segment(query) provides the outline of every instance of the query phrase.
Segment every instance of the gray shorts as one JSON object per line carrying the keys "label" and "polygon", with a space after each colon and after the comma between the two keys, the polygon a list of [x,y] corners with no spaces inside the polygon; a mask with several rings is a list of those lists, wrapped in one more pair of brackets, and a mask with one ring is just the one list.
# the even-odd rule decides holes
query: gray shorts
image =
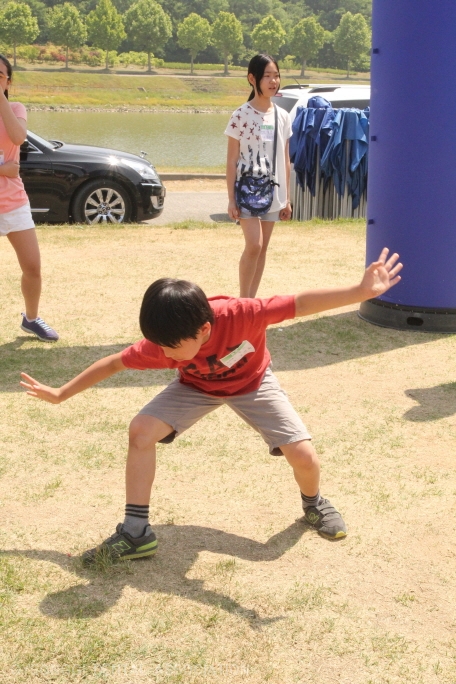
{"label": "gray shorts", "polygon": [[301,419],[292,406],[285,392],[281,388],[277,379],[268,367],[258,389],[248,394],[225,397],[217,397],[203,393],[181,383],[177,378],[138,413],[155,417],[173,428],[173,432],[161,441],[166,444],[171,442],[200,419],[225,403],[248,424],[260,433],[269,448],[269,452],[274,455],[281,455],[280,446],[311,438]]}

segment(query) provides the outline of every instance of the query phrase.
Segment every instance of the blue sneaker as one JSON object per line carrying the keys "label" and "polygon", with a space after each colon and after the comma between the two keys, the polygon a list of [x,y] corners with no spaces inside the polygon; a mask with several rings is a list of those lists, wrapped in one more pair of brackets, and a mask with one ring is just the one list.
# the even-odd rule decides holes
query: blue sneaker
{"label": "blue sneaker", "polygon": [[24,313],[22,316],[22,320],[21,329],[24,331],[37,337],[41,340],[47,342],[56,342],[59,338],[58,333],[48,325],[47,325],[43,319],[38,318],[33,321],[28,321]]}

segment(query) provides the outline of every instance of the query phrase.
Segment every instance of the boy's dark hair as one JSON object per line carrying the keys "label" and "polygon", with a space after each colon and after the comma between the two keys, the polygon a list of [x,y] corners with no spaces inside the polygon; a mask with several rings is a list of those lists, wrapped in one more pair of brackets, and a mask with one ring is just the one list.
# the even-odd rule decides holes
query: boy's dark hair
{"label": "boy's dark hair", "polygon": [[[280,78],[280,70],[277,61],[270,55],[262,53],[254,56],[250,61],[248,67],[248,75],[252,74],[255,78],[256,88],[259,94],[262,94],[260,83],[264,75],[265,70],[268,64],[272,62],[276,67],[279,73]],[[252,100],[255,96],[255,92],[253,87],[250,83],[252,90],[249,96],[248,101]]]}
{"label": "boy's dark hair", "polygon": [[[0,54],[0,60],[3,62],[7,69],[7,75],[9,80],[12,80],[12,66],[8,59],[2,54]],[[7,99],[8,99],[8,90],[5,90],[4,94]]]}
{"label": "boy's dark hair", "polygon": [[196,339],[198,331],[207,322],[213,323],[214,315],[206,296],[199,286],[188,281],[169,278],[162,278],[151,284],[145,293],[141,307],[139,320],[141,330],[145,338],[154,343],[165,347],[176,348],[183,340],[191,338]]}

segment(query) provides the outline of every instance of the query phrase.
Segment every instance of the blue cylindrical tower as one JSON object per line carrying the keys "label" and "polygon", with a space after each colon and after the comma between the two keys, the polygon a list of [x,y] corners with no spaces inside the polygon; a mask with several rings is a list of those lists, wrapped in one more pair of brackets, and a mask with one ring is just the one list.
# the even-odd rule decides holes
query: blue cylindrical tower
{"label": "blue cylindrical tower", "polygon": [[368,190],[367,263],[374,261],[384,246],[399,254],[404,266],[402,282],[380,298],[362,303],[359,316],[371,322],[393,328],[448,332],[456,332],[456,122],[452,120],[456,107],[456,0],[373,0],[373,42],[371,72],[371,105]]}

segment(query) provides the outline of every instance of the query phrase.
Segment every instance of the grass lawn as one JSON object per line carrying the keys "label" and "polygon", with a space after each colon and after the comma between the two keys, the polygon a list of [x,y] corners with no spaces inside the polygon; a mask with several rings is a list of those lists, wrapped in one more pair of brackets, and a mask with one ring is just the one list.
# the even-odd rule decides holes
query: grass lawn
{"label": "grass lawn", "polygon": [[[239,101],[246,97],[250,91],[245,76],[237,71],[233,77],[224,78],[219,74],[202,73],[202,75],[176,74],[141,75],[125,73],[121,74],[115,73],[108,74],[97,71],[90,72],[77,70],[69,72],[56,69],[50,71],[15,71],[11,91],[11,98],[17,99],[28,106],[57,106],[100,107],[113,108],[125,106],[135,108],[205,109],[231,111],[239,105]],[[346,83],[346,79],[341,76],[327,73],[309,72],[301,82]],[[282,79],[282,85],[296,82],[296,77],[284,72]],[[368,83],[369,74],[362,74],[361,83]],[[357,83],[356,78],[352,78],[349,83]]]}
{"label": "grass lawn", "polygon": [[[184,277],[198,282],[208,294],[237,294],[237,263],[241,248],[239,229],[232,225],[191,223],[189,229],[147,226],[38,228],[45,276],[41,315],[61,333],[61,340],[52,347],[26,337],[20,332],[19,270],[8,241],[1,240],[2,292],[0,435],[2,441],[0,503],[3,523],[0,534],[0,681],[10,684],[85,683],[286,684],[450,684],[456,682],[456,546],[452,538],[456,488],[456,427],[455,336],[385,330],[360,321],[355,306],[271,327],[268,337],[276,374],[313,435],[322,463],[322,492],[343,512],[350,535],[340,543],[327,542],[302,523],[299,494],[285,459],[270,457],[260,437],[225,408],[208,416],[170,446],[160,446],[151,512],[160,547],[156,557],[92,572],[81,568],[79,554],[111,533],[123,514],[124,466],[128,423],[138,410],[173,377],[171,372],[125,372],[56,407],[25,397],[18,385],[20,369],[52,385],[61,384],[94,360],[122,348],[139,338],[138,311],[144,289],[160,276]],[[310,287],[351,283],[360,279],[364,258],[363,222],[322,222],[282,225],[275,230],[260,296],[293,292]]]}

